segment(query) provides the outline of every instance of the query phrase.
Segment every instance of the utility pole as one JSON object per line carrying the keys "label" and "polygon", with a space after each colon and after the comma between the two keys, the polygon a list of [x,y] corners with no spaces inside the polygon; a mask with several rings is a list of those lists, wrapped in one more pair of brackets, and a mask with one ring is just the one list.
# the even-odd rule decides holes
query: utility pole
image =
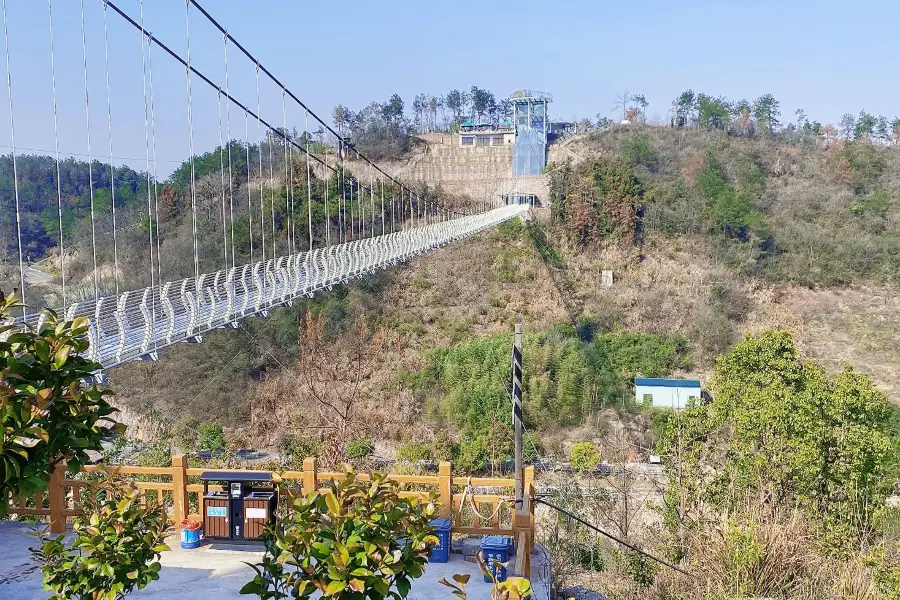
{"label": "utility pole", "polygon": [[517,507],[521,507],[523,500],[523,434],[522,377],[522,335],[523,327],[522,323],[516,323],[514,333],[514,340],[512,352],[512,401],[515,442],[514,458],[515,464],[515,501]]}

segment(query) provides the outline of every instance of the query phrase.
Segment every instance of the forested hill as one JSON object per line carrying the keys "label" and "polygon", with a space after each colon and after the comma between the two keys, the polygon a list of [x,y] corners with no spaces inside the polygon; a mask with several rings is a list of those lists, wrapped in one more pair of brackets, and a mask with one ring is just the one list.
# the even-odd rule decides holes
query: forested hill
{"label": "forested hill", "polygon": [[[59,160],[59,186],[56,161],[52,156],[20,155],[16,157],[23,250],[26,261],[34,261],[43,258],[49,249],[59,245],[59,198],[62,205],[62,225],[64,238],[72,236],[79,222],[89,219],[90,203],[90,182],[93,177],[95,211],[101,214],[110,213],[112,204],[111,171],[110,165],[96,160],[91,163],[70,158]],[[0,156],[0,256],[15,257],[17,250],[15,198],[12,155]],[[146,200],[147,176],[126,166],[118,166],[115,170],[115,187],[116,207],[128,207]]]}

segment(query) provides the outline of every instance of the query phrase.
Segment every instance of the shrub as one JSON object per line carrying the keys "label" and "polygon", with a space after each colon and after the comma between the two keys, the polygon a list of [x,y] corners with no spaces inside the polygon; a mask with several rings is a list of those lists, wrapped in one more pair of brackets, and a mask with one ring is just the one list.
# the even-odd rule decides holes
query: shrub
{"label": "shrub", "polygon": [[601,459],[601,451],[591,442],[581,442],[573,445],[571,452],[571,464],[573,468],[582,473],[592,472],[600,463]]}
{"label": "shrub", "polygon": [[[262,562],[252,566],[257,575],[241,589],[241,594],[252,594],[264,599],[293,597],[306,599],[321,592],[322,597],[351,600],[362,599],[405,598],[409,592],[412,579],[422,576],[431,546],[438,543],[429,524],[436,512],[433,499],[424,504],[417,498],[400,498],[398,484],[387,481],[385,475],[374,474],[370,483],[358,481],[351,470],[342,482],[327,482],[324,489],[296,499],[285,515],[271,531],[272,541]],[[399,536],[406,539],[402,545]]]}
{"label": "shrub", "polygon": [[198,449],[211,450],[215,451],[224,449],[226,444],[222,426],[217,423],[211,422],[202,422],[197,425],[197,438],[196,445]]}
{"label": "shrub", "polygon": [[640,134],[635,134],[623,143],[620,152],[625,163],[632,167],[642,165],[652,172],[657,172],[659,164],[659,157],[658,152],[651,146],[647,136]]}
{"label": "shrub", "polygon": [[432,454],[430,446],[425,443],[414,443],[408,443],[400,444],[397,450],[397,459],[412,462],[424,461],[431,459]]}
{"label": "shrub", "polygon": [[474,438],[464,439],[459,445],[459,450],[455,459],[454,468],[461,473],[471,473],[484,470],[488,465],[490,461],[490,454],[483,438],[480,436]]}
{"label": "shrub", "polygon": [[30,549],[36,561],[43,563],[41,570],[45,587],[56,594],[54,598],[73,600],[117,600],[159,578],[160,553],[169,549],[162,541],[169,523],[163,503],[152,503],[142,506],[140,492],[134,485],[121,482],[114,482],[102,490],[99,497],[89,498],[87,514],[75,518],[73,525],[73,540],[70,548],[66,548],[64,534],[54,538],[44,537],[40,549]]}
{"label": "shrub", "polygon": [[440,461],[453,461],[458,452],[458,446],[449,436],[442,427],[436,434],[431,446],[431,456],[433,460]]}
{"label": "shrub", "polygon": [[0,499],[0,516],[7,512],[9,497],[32,496],[45,488],[56,465],[64,463],[74,472],[89,461],[88,451],[102,452],[101,439],[125,428],[109,418],[116,411],[105,398],[112,393],[84,383],[101,366],[84,358],[89,345],[86,337],[89,325],[87,318],[78,318],[73,321],[60,322],[54,313],[48,311],[40,329],[30,328],[23,332],[11,325],[3,325],[16,303],[13,297],[7,298],[0,292],[0,424],[3,432],[0,447]]}
{"label": "shrub", "polygon": [[374,452],[375,448],[372,440],[362,438],[357,440],[349,442],[346,446],[345,451],[346,458],[353,460],[360,460],[371,456]]}
{"label": "shrub", "polygon": [[320,445],[317,441],[302,435],[289,435],[282,438],[279,445],[280,451],[289,464],[301,465],[305,458],[317,456],[320,450]]}

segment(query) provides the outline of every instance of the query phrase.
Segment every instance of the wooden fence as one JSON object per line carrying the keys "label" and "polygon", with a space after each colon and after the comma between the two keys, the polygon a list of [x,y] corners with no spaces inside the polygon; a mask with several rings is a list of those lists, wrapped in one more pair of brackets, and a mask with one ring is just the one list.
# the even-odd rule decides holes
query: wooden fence
{"label": "wooden fence", "polygon": [[[400,484],[402,497],[425,497],[433,492],[437,497],[441,518],[451,518],[453,533],[489,535],[511,535],[519,542],[524,534],[529,548],[533,546],[534,515],[534,474],[533,467],[526,468],[524,475],[525,504],[517,517],[513,500],[514,480],[505,478],[453,476],[451,462],[441,462],[437,475],[388,475],[388,479]],[[95,473],[105,468],[109,473],[131,479],[140,491],[142,502],[162,499],[169,508],[170,521],[176,526],[185,518],[200,519],[203,484],[198,482],[200,474],[209,469],[189,468],[184,455],[174,455],[171,467],[98,466],[94,465],[82,467],[82,472]],[[60,533],[65,531],[68,518],[79,515],[79,501],[84,489],[94,490],[98,483],[89,479],[66,479],[66,467],[60,466],[53,474],[47,490],[30,498],[11,500],[9,514],[44,516],[49,523],[51,532]],[[344,473],[318,471],[315,457],[304,460],[303,470],[278,473],[289,496],[308,493],[318,488],[323,481],[344,479]],[[473,494],[472,488],[502,488],[509,493]],[[369,479],[369,474],[358,474],[359,479]]]}

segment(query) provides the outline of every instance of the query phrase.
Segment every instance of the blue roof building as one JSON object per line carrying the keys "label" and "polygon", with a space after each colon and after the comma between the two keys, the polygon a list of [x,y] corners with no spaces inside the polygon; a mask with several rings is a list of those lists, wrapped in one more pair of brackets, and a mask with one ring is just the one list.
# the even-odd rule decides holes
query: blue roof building
{"label": "blue roof building", "polygon": [[652,407],[669,408],[677,410],[686,408],[690,398],[701,399],[701,382],[697,380],[660,378],[635,378],[635,399],[638,404],[649,403]]}

